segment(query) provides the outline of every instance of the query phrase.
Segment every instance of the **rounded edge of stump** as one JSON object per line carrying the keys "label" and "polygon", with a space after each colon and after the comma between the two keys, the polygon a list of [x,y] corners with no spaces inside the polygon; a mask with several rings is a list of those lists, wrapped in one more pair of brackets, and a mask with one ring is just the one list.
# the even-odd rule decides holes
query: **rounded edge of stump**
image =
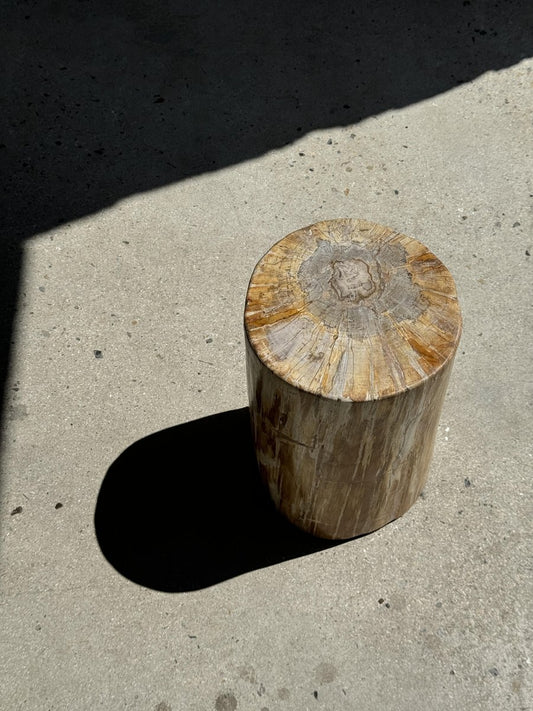
{"label": "rounded edge of stump", "polygon": [[[243,316],[245,336],[251,348],[264,367],[285,384],[313,395],[335,401],[354,402],[366,402],[388,399],[407,391],[416,389],[439,372],[454,359],[462,333],[462,315],[457,293],[457,288],[453,277],[442,261],[424,244],[416,239],[379,224],[362,219],[354,218],[340,218],[317,222],[289,233],[277,241],[264,253],[255,266],[249,281],[246,293],[246,304]],[[271,254],[283,243],[305,232],[323,228],[328,225],[337,225],[349,226],[352,230],[355,226],[364,226],[364,230],[369,231],[375,228],[384,231],[398,240],[404,239],[421,248],[426,259],[432,260],[445,271],[448,282],[453,288],[453,293],[450,297],[456,304],[453,338],[450,339],[450,346],[445,357],[439,362],[438,366],[415,381],[400,385],[396,383],[394,388],[387,392],[366,393],[357,397],[334,394],[310,387],[304,382],[294,381],[267,359],[259,348],[251,332],[255,327],[250,325],[249,311],[250,291],[254,284],[254,280],[266,258]]]}

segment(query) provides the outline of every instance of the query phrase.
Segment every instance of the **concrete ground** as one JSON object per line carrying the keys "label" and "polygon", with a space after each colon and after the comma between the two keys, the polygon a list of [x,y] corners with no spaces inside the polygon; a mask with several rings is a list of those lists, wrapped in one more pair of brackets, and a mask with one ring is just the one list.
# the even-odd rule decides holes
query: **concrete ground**
{"label": "concrete ground", "polygon": [[[257,711],[321,709],[359,711],[532,710],[531,666],[532,274],[533,37],[527,3],[453,2],[428,10],[425,3],[377,1],[370,10],[333,1],[289,4],[141,3],[126,3],[18,3],[6,25],[7,101],[3,112],[5,188],[2,258],[2,338],[6,364],[0,506],[1,706],[8,711],[91,709]],[[456,279],[464,317],[464,331],[439,429],[429,482],[422,498],[404,517],[365,537],[332,546],[300,535],[273,514],[257,485],[247,425],[242,317],[247,281],[256,262],[275,241],[303,225],[334,217],[364,217],[423,240],[444,262]]]}

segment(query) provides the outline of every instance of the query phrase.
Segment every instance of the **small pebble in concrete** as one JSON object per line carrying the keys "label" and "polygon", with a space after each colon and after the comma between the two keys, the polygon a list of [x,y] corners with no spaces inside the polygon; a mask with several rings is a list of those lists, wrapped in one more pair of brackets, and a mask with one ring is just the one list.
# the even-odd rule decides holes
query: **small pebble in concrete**
{"label": "small pebble in concrete", "polygon": [[464,480],[464,486],[467,488],[471,487],[472,484],[470,479],[467,476]]}
{"label": "small pebble in concrete", "polygon": [[95,358],[99,359],[103,358],[103,354],[101,350],[94,350],[94,352]]}
{"label": "small pebble in concrete", "polygon": [[489,669],[489,673],[493,676],[498,676],[499,674],[499,670],[495,667]]}

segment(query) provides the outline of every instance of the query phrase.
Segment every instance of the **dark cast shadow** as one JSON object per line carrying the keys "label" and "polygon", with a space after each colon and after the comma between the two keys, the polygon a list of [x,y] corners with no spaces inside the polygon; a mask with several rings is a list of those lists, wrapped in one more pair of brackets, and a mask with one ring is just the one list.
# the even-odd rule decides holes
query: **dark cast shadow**
{"label": "dark cast shadow", "polygon": [[491,70],[499,70],[533,54],[533,4],[526,0],[449,0],[440,3],[423,0],[354,0],[293,0],[289,2],[233,0],[77,0],[24,1],[4,3],[0,41],[3,73],[4,104],[0,113],[0,165],[4,203],[1,210],[2,230],[17,240],[100,210],[130,195],[245,161],[294,141],[309,131],[352,124],[383,111],[403,107],[451,89]]}
{"label": "dark cast shadow", "polygon": [[94,519],[96,535],[103,554],[119,573],[142,586],[166,592],[183,592],[201,589],[248,572],[338,545],[339,541],[328,541],[312,537],[293,526],[275,510],[259,476],[251,438],[248,408],[243,408],[214,415],[166,429],[139,440],[123,452],[109,468],[100,489]]}

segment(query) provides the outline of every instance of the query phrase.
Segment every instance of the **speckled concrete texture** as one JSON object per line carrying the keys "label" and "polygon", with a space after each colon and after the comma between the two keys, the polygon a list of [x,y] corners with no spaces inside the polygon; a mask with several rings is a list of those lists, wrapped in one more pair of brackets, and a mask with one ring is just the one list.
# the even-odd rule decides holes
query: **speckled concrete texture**
{"label": "speckled concrete texture", "polygon": [[[526,1],[423,3],[316,3],[64,2],[13,2],[3,22],[6,101],[1,115],[3,189],[1,337],[4,396],[0,495],[1,704],[7,711],[114,709],[140,711],[263,711],[321,709],[354,711],[531,711],[531,654],[532,283],[533,24]],[[464,318],[464,330],[442,416],[428,485],[418,503],[403,517],[369,536],[338,544],[307,538],[276,517],[258,484],[248,428],[243,331],[244,296],[253,267],[274,242],[301,226],[336,217],[361,217],[397,229],[425,243],[446,265],[456,280]]]}

